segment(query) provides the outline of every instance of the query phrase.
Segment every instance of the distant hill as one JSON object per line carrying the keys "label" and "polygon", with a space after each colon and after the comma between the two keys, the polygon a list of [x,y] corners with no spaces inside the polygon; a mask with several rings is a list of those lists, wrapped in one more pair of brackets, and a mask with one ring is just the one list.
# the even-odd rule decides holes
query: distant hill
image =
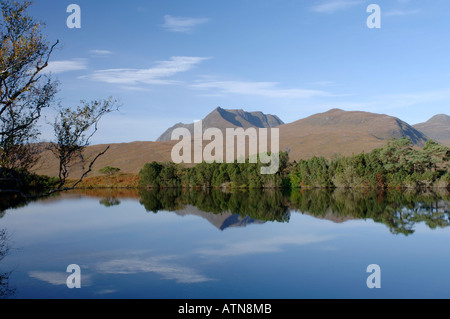
{"label": "distant hill", "polygon": [[[227,128],[234,128],[241,127],[245,129],[252,127],[259,128],[270,128],[285,124],[278,117],[270,114],[267,115],[261,112],[247,112],[243,110],[226,110],[220,107],[219,107],[209,114],[202,120],[203,130],[210,128],[217,128],[224,131]],[[161,142],[170,141],[173,131],[178,128],[186,128],[190,131],[192,136],[194,133],[194,123],[188,124],[179,123],[170,128],[157,139],[157,142]]]}
{"label": "distant hill", "polygon": [[[306,159],[316,156],[332,157],[334,154],[349,155],[365,152],[384,146],[388,139],[406,137],[412,140],[414,145],[420,147],[426,143],[427,139],[425,134],[401,120],[397,118],[386,115],[372,113],[334,109],[324,113],[316,114],[289,124],[284,124],[278,117],[257,112],[246,112],[242,110],[225,110],[218,107],[203,120],[203,128],[214,127],[221,129],[241,127],[245,128],[252,127],[278,127],[280,131],[280,151],[290,150],[290,160]],[[159,142],[140,142],[113,144],[105,155],[99,158],[93,169],[91,176],[98,175],[101,168],[108,166],[120,168],[122,172],[131,173],[138,173],[145,163],[154,161],[163,162],[171,161],[171,150],[178,141],[164,141],[171,133],[175,127],[185,127],[192,130],[194,126],[179,124],[165,132],[161,137]],[[53,176],[57,175],[58,164],[52,153],[47,151],[42,154],[42,158],[35,169],[37,173]],[[105,148],[107,145],[95,145],[87,148],[85,157],[87,161]],[[71,176],[76,178],[80,175],[82,164],[76,164],[71,169]],[[430,123],[440,123],[443,121],[439,117]],[[205,141],[204,146],[209,143]]]}
{"label": "distant hill", "polygon": [[429,138],[446,146],[450,147],[450,116],[444,114],[440,114],[433,117],[426,122],[414,125],[413,127],[418,130],[422,132]]}
{"label": "distant hill", "polygon": [[365,152],[369,152],[376,148],[384,146],[389,139],[407,137],[417,146],[423,146],[427,139],[425,135],[408,124],[397,118],[386,115],[366,112],[354,111],[345,111],[338,109],[333,109],[327,112],[316,114],[307,118],[288,124],[280,126],[280,138],[281,150],[291,149],[290,159],[308,158],[315,156],[323,156],[328,158],[334,154],[350,155]]}

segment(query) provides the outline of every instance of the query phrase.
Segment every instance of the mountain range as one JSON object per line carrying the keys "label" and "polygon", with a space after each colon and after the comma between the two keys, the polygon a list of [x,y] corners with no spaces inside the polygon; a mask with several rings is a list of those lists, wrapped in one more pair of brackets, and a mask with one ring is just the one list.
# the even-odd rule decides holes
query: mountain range
{"label": "mountain range", "polygon": [[[242,109],[238,110],[226,110],[220,107],[218,107],[202,120],[203,131],[209,128],[217,128],[224,131],[228,128],[236,128],[240,127],[246,129],[251,127],[260,128],[270,128],[279,126],[285,124],[278,117],[270,114],[267,115],[261,112],[246,112]],[[188,124],[179,123],[170,128],[157,139],[157,142],[162,142],[171,141],[172,132],[178,128],[187,128],[193,137],[194,133],[194,123]]]}
{"label": "mountain range", "polygon": [[[340,154],[346,156],[363,152],[369,152],[374,149],[384,146],[388,139],[406,137],[412,141],[414,146],[420,147],[424,146],[427,140],[431,139],[450,147],[450,116],[442,114],[433,117],[427,121],[413,126],[397,118],[388,115],[357,111],[344,111],[337,108],[286,124],[278,116],[265,114],[261,112],[247,112],[243,110],[228,110],[218,107],[203,119],[203,130],[213,127],[225,131],[226,128],[279,128],[280,136],[280,151],[288,150],[291,160],[307,159],[316,156],[323,156],[329,158],[336,154]],[[120,168],[122,172],[133,173],[138,173],[145,163],[155,161],[162,162],[171,161],[171,153],[173,146],[179,142],[170,140],[174,128],[186,128],[193,134],[194,123],[187,124],[179,123],[164,132],[156,142],[138,142],[115,144],[111,144],[107,153],[99,158],[94,166],[92,175],[99,175],[99,171],[102,167],[111,166]],[[58,164],[51,151],[44,151],[34,170],[38,173],[56,177]],[[93,145],[86,148],[85,157],[87,161],[108,145]],[[83,164],[79,163],[71,167],[71,176],[75,178],[80,174]]]}

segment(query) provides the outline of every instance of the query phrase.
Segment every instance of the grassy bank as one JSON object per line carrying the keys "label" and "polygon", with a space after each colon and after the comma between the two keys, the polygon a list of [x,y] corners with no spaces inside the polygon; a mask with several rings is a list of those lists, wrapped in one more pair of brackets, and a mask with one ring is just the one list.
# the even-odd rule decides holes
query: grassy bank
{"label": "grassy bank", "polygon": [[[129,188],[139,188],[139,176],[135,174],[119,173],[119,174],[108,176],[97,176],[85,178],[79,185],[78,183],[77,189],[83,189],[108,188],[112,189]],[[76,181],[74,180],[69,181],[67,186],[71,187]]]}

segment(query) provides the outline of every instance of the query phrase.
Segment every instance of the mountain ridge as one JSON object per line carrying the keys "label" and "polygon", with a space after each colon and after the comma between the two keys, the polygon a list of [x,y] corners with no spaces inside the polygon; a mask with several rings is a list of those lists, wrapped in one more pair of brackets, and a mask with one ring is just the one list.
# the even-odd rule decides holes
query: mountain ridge
{"label": "mountain ridge", "polygon": [[413,125],[413,127],[422,132],[431,139],[444,145],[450,147],[450,116],[443,114],[437,114],[425,122]]}
{"label": "mountain ridge", "polygon": [[[415,147],[422,147],[429,138],[426,134],[398,118],[387,115],[360,111],[346,111],[339,109],[332,109],[325,112],[315,114],[291,123],[276,126],[280,133],[280,151],[289,151],[290,161],[308,159],[314,156],[330,158],[338,154],[345,156],[371,151],[376,148],[383,147],[389,139],[406,137],[411,139]],[[110,148],[106,154],[100,157],[93,167],[93,171],[90,176],[100,175],[99,170],[107,165],[120,168],[122,172],[137,174],[144,164],[154,161],[161,162],[171,161],[171,151],[178,141],[142,142],[110,144]],[[277,117],[273,116],[269,117],[273,122],[263,117],[261,112],[246,112],[242,110],[225,110],[221,108],[217,108],[207,115],[203,124],[204,130],[210,125],[218,124],[218,129],[225,129],[224,124],[232,128],[238,127],[232,121],[242,126],[247,126],[256,121],[252,116],[259,118],[263,124],[274,125],[282,121]],[[52,153],[47,151],[42,153],[42,157],[35,171],[40,174],[52,176],[57,176],[57,169],[58,165]],[[106,147],[106,145],[93,145],[86,149],[86,161],[92,158]],[[71,169],[71,177],[75,178],[80,175],[82,164],[76,164]],[[441,119],[447,119],[448,115],[435,117],[431,124],[446,125]],[[222,119],[227,116],[231,117],[227,120]],[[209,144],[206,140],[203,147]],[[450,124],[446,128],[450,130]]]}
{"label": "mountain ridge", "polygon": [[[270,128],[285,124],[278,116],[264,113],[259,111],[247,112],[242,109],[224,109],[220,107],[217,107],[202,120],[203,130],[210,128],[217,128],[224,131],[227,128],[236,128],[241,127],[245,129],[252,127],[263,128]],[[189,130],[192,136],[194,133],[194,123],[187,124],[183,123],[178,123],[165,131],[155,142],[166,142],[171,140],[173,131],[178,128],[185,128]]]}

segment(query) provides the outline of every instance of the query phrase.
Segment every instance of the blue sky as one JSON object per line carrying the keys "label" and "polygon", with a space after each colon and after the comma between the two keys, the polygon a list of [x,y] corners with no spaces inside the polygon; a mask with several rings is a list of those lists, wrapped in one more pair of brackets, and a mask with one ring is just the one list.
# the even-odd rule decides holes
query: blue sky
{"label": "blue sky", "polygon": [[[204,117],[218,106],[276,114],[287,123],[333,108],[388,114],[414,124],[425,121],[436,114],[450,112],[450,1],[446,0],[368,0],[231,0],[227,1],[181,0],[152,1],[136,0],[120,1],[88,0],[38,0],[30,10],[31,15],[46,23],[45,33],[50,41],[60,40],[60,44],[53,56],[48,70],[61,82],[58,97],[63,105],[75,106],[78,101],[113,97],[122,100],[121,112],[105,118],[93,143],[109,143],[154,140],[169,127],[179,122],[191,122]],[[81,9],[81,29],[69,29],[66,24],[68,4],[77,3]],[[366,22],[370,14],[365,9],[372,3],[379,5],[382,13],[380,29],[368,29]],[[49,139],[48,128],[44,128],[44,139]]]}

